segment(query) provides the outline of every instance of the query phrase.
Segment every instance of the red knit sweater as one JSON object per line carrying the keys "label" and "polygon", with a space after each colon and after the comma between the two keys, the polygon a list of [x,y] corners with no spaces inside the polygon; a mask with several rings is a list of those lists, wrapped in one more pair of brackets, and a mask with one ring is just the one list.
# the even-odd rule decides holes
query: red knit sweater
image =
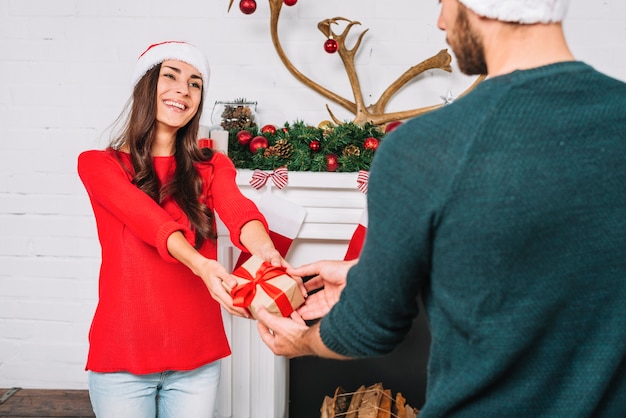
{"label": "red knit sweater", "polygon": [[[164,201],[161,206],[131,183],[131,178],[119,161],[132,168],[129,154],[108,150],[83,152],[78,159],[78,173],[89,195],[95,216],[102,253],[102,258],[99,281],[99,299],[89,336],[90,345],[86,369],[98,372],[128,371],[139,375],[169,370],[190,370],[229,355],[230,350],[223,326],[220,306],[211,296],[203,281],[186,267],[169,255],[166,244],[167,237],[176,230],[182,231],[190,242],[194,243],[194,233],[190,231],[187,217],[173,200]],[[268,226],[254,203],[241,194],[235,183],[236,171],[231,161],[223,154],[216,153],[209,163],[196,165],[204,181],[203,197],[210,208],[217,212],[231,233],[231,241],[241,247],[239,239],[241,227],[251,220],[259,220]],[[154,157],[155,169],[162,183],[174,173],[175,157]],[[217,259],[217,245],[208,239],[199,251],[208,258]]]}

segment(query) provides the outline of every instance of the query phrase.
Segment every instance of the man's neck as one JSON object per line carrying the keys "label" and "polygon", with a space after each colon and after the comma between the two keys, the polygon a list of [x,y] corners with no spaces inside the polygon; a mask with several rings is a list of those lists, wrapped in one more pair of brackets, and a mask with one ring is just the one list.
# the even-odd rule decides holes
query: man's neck
{"label": "man's neck", "polygon": [[490,77],[506,74],[518,70],[524,70],[561,62],[570,61],[575,59],[568,47],[560,23],[524,25],[509,24],[493,21],[484,26],[484,39],[485,56]]}

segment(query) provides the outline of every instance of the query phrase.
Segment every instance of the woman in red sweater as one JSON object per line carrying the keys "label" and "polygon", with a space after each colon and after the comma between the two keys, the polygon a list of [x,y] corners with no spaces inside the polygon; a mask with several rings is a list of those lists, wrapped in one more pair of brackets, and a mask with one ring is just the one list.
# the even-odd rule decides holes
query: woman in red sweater
{"label": "woman in red sweater", "polygon": [[234,278],[217,261],[215,211],[227,227],[233,243],[275,265],[286,265],[268,236],[266,221],[253,202],[243,196],[235,184],[236,171],[228,156],[197,147],[197,135],[210,72],[207,60],[197,47],[183,42],[166,42],[150,46],[138,59],[133,76],[134,91],[129,102],[126,122],[121,132],[106,149],[82,152],[78,160],[78,171],[92,204],[102,250],[98,304],[89,335],[90,345],[87,365],[90,395],[95,413],[99,418],[142,417],[211,417],[214,409],[220,370],[220,359],[231,354],[223,327],[220,305],[233,315],[246,316],[244,309],[234,307],[221,282],[235,286]]}

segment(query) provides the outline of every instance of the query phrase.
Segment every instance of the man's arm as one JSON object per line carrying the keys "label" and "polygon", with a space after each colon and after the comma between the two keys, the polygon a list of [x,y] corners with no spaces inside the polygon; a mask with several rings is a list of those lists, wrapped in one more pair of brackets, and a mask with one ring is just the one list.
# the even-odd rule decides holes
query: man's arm
{"label": "man's arm", "polygon": [[279,317],[270,313],[264,308],[260,308],[257,312],[258,321],[257,325],[259,333],[263,341],[275,354],[290,358],[310,355],[335,359],[350,359],[337,353],[336,353],[325,346],[321,338],[319,330],[319,322],[310,327],[307,326],[299,315],[295,311],[290,318]]}

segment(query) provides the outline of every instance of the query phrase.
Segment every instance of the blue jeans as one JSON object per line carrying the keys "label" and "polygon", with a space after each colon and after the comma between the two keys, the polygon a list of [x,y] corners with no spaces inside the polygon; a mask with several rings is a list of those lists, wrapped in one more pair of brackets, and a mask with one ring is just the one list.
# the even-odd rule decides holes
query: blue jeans
{"label": "blue jeans", "polygon": [[88,372],[89,392],[92,405],[97,418],[210,418],[214,416],[214,412],[218,388],[221,365],[220,360],[194,370],[181,372],[177,371],[172,371],[143,375],[137,375],[123,372],[105,373]]}

